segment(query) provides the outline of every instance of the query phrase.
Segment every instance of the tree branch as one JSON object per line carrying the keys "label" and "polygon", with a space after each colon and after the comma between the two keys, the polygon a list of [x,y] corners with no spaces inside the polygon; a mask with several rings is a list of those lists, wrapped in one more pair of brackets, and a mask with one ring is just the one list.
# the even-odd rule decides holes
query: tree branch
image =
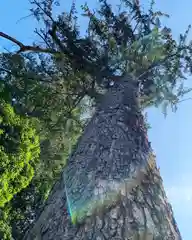
{"label": "tree branch", "polygon": [[184,102],[185,101],[192,100],[191,96],[190,98],[188,98],[178,101],[178,103]]}
{"label": "tree branch", "polygon": [[52,49],[48,48],[42,48],[38,46],[34,46],[24,45],[24,44],[13,37],[10,36],[3,32],[0,32],[0,37],[4,38],[14,43],[20,48],[17,52],[18,54],[22,52],[32,51],[33,52],[37,52],[46,53],[53,54],[58,53],[58,52]]}
{"label": "tree branch", "polygon": [[45,35],[42,31],[42,29],[39,30],[43,33],[40,33],[36,28],[34,32],[44,41],[44,43],[48,46],[46,47],[50,48],[50,45],[46,39]]}
{"label": "tree branch", "polygon": [[170,55],[169,55],[163,59],[157,62],[151,64],[146,71],[141,74],[137,79],[139,80],[143,77],[144,77],[145,74],[157,67],[164,63],[168,60],[178,55],[181,50],[183,50],[182,48],[179,52],[178,50],[177,52]]}

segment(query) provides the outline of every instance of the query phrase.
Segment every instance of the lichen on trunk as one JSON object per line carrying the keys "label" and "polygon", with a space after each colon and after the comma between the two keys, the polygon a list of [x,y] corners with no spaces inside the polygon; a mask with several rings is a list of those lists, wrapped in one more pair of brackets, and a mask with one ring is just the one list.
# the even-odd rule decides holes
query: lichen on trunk
{"label": "lichen on trunk", "polygon": [[171,208],[168,202],[162,185],[162,181],[158,170],[155,161],[150,144],[147,139],[143,118],[138,101],[138,91],[137,84],[130,78],[124,78],[115,84],[105,95],[102,102],[78,142],[77,147],[69,159],[68,163],[62,174],[60,181],[56,183],[41,214],[30,231],[26,235],[24,239],[37,239],[41,240],[61,239],[65,240],[74,239],[78,240],[82,239],[99,240],[109,239],[110,240],[125,239],[156,240],[181,239],[179,231],[175,222]]}

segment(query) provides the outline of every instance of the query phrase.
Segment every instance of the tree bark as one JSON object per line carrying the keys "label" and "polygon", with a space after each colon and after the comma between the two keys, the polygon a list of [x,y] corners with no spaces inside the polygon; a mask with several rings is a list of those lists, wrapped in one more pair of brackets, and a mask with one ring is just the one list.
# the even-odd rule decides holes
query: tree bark
{"label": "tree bark", "polygon": [[67,167],[64,170],[60,179],[55,185],[46,203],[42,212],[28,233],[24,237],[25,240],[82,240],[86,239],[95,240],[161,240],[182,239],[173,216],[171,207],[167,200],[160,175],[159,171],[156,166],[155,159],[150,144],[147,139],[142,115],[139,107],[137,85],[130,79],[124,78],[116,83],[105,95],[101,104],[78,142],[76,149],[69,159]]}

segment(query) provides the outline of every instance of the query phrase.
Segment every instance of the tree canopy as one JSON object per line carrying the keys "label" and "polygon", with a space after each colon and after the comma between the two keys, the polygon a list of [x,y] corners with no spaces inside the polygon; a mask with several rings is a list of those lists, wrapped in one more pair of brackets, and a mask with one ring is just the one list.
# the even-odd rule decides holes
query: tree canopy
{"label": "tree canopy", "polygon": [[[88,17],[88,26],[85,37],[81,35],[78,25],[78,17],[74,2],[69,13],[61,13],[58,17],[54,17],[52,9],[55,1],[37,1],[35,0],[30,2],[34,8],[30,9],[38,21],[42,21],[44,25],[43,29],[36,30],[36,32],[43,41],[43,45],[26,46],[17,40],[1,34],[4,37],[16,43],[19,47],[18,53],[29,51],[40,52],[51,54],[51,58],[62,71],[69,71],[80,75],[82,80],[75,83],[80,86],[74,86],[74,90],[77,89],[85,90],[81,93],[93,97],[98,96],[98,87],[105,88],[109,86],[111,81],[127,73],[132,74],[139,82],[144,100],[144,106],[164,103],[164,105],[171,103],[173,107],[178,102],[178,98],[189,90],[183,89],[183,81],[186,77],[185,74],[191,74],[191,42],[187,40],[187,36],[190,29],[190,25],[183,35],[181,34],[178,41],[172,38],[171,30],[165,26],[161,26],[161,18],[169,16],[161,12],[153,10],[154,4],[153,0],[147,13],[143,11],[139,1],[131,1],[123,0],[116,14],[112,9],[112,6],[105,0],[100,0],[100,5],[97,10],[93,11],[86,4],[81,6],[84,17]],[[179,78],[180,84],[177,82]]]}

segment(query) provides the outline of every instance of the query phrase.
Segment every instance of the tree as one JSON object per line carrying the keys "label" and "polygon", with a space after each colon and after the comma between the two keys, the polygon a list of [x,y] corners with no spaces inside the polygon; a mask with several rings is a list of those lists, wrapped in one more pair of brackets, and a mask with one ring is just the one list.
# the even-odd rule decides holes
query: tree
{"label": "tree", "polygon": [[[119,83],[107,93],[100,107],[87,127],[66,167],[60,180],[55,186],[48,200],[42,213],[25,239],[98,239],[127,239],[131,238],[136,239],[140,236],[140,239],[181,239],[179,232],[172,216],[172,212],[166,199],[159,174],[154,161],[150,153],[151,149],[143,131],[142,117],[135,97],[136,93],[128,81]],[[71,224],[71,217],[75,225]]]}
{"label": "tree", "polygon": [[[73,5],[70,14],[61,14],[57,19],[53,19],[51,12],[51,1],[33,1],[36,7],[33,12],[37,18],[44,20],[46,28],[38,33],[44,40],[44,46],[27,46],[2,32],[0,35],[16,43],[20,48],[17,54],[28,51],[34,51],[52,54],[52,59],[60,69],[66,71],[65,66],[66,60],[68,69],[76,76],[81,76],[82,82],[75,81],[73,87],[82,91],[82,95],[92,97],[98,100],[98,96],[105,95],[92,120],[87,127],[67,165],[60,180],[53,189],[42,213],[26,238],[31,239],[60,239],[86,239],[103,239],[138,237],[140,235],[141,239],[151,234],[154,239],[182,239],[172,216],[172,212],[165,196],[159,175],[146,135],[143,131],[144,125],[140,110],[151,104],[164,104],[171,103],[175,108],[180,96],[187,92],[182,85],[178,87],[178,79],[185,79],[184,70],[191,74],[191,44],[186,41],[188,30],[181,36],[178,43],[172,38],[170,29],[161,27],[159,17],[164,15],[160,12],[153,12],[152,5],[148,13],[143,13],[138,2],[124,1],[128,12],[120,11],[116,15],[112,12],[111,7],[106,1],[102,1],[97,13],[93,14],[87,6],[83,6],[84,12],[89,19],[89,23],[87,36],[81,37],[78,31]],[[102,198],[102,194],[95,196],[96,185],[103,184],[109,195]],[[68,203],[72,219],[76,226],[72,225],[66,211]],[[87,217],[87,209],[90,205],[94,206]],[[79,189],[84,191],[82,195],[78,194]],[[87,177],[83,168],[90,173]],[[100,91],[108,88],[108,93]],[[98,174],[103,181],[99,183]],[[80,203],[85,207],[80,209]],[[103,201],[107,201],[105,207]],[[139,98],[140,104],[136,103]],[[57,223],[62,222],[64,226]],[[126,162],[129,156],[129,163]],[[113,199],[113,204],[109,201]],[[100,142],[101,148],[98,147]]]}
{"label": "tree", "polygon": [[[41,151],[39,160],[36,164],[33,178],[27,187],[15,195],[13,199],[4,207],[2,211],[6,212],[6,219],[2,217],[2,221],[9,229],[11,228],[12,236],[16,239],[21,239],[26,230],[34,220],[41,209],[54,182],[58,177],[62,168],[65,166],[67,157],[77,138],[80,133],[83,123],[79,118],[82,111],[79,107],[73,108],[72,112],[70,104],[76,105],[78,100],[75,96],[70,97],[66,96],[64,86],[61,88],[60,78],[64,76],[57,74],[56,76],[56,71],[52,68],[43,65],[46,60],[43,56],[39,56],[40,60],[37,62],[35,58],[29,54],[26,56],[16,56],[13,54],[1,54],[1,82],[6,91],[2,91],[1,97],[10,103],[18,114],[23,117],[34,118],[39,119],[34,126],[40,138],[40,147]],[[50,78],[55,79],[53,80],[50,85]],[[52,77],[48,78],[49,74]],[[65,73],[64,77],[67,77]],[[4,229],[4,235],[6,234]]]}
{"label": "tree", "polygon": [[1,181],[0,194],[0,233],[1,239],[9,239],[10,231],[10,227],[6,224],[8,220],[8,215],[9,209],[4,206],[18,193],[28,186],[30,182],[34,175],[34,170],[38,161],[40,152],[38,135],[36,133],[34,127],[34,120],[29,119],[16,115],[12,107],[1,98],[0,109],[0,155],[1,159],[0,166],[0,177]]}
{"label": "tree", "polygon": [[33,176],[34,172],[35,163],[38,159],[39,151],[39,143],[38,136],[36,136],[35,130],[31,127],[31,123],[28,119],[20,118],[14,114],[13,108],[8,104],[1,102],[0,109],[1,114],[0,123],[1,132],[0,133],[0,142],[1,148],[0,152],[1,158],[0,172],[1,176],[0,201],[0,207],[3,207],[5,203],[9,201],[16,193],[20,191],[28,185]]}

